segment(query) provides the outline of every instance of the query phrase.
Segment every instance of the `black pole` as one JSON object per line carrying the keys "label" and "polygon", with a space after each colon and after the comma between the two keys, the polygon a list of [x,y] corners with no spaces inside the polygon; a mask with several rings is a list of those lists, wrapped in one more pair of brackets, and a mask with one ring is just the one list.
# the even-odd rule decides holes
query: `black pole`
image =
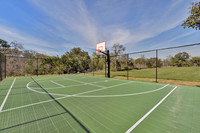
{"label": "black pole", "polygon": [[59,76],[60,74],[60,58],[59,60]]}
{"label": "black pole", "polygon": [[92,66],[93,70],[93,77],[94,75],[94,58],[93,61],[93,68]]}
{"label": "black pole", "polygon": [[1,69],[2,63],[2,54],[0,52],[0,81],[3,79],[2,74],[2,67]]}
{"label": "black pole", "polygon": [[37,60],[37,77],[38,75],[38,71],[39,73],[38,66],[38,57]]}
{"label": "black pole", "polygon": [[7,68],[6,67],[7,62],[6,64],[6,54],[5,57],[5,79],[7,74],[6,71]]}
{"label": "black pole", "polygon": [[109,50],[107,50],[107,77],[110,78],[110,57]]}
{"label": "black pole", "polygon": [[127,53],[127,80],[129,80],[129,68],[128,67],[129,55]]}
{"label": "black pole", "polygon": [[24,58],[24,78],[26,75],[26,60]]}
{"label": "black pole", "polygon": [[158,50],[156,50],[156,84],[157,82],[157,71],[158,59]]}
{"label": "black pole", "polygon": [[106,68],[107,70],[106,63],[106,55],[105,58],[105,78],[106,76]]}

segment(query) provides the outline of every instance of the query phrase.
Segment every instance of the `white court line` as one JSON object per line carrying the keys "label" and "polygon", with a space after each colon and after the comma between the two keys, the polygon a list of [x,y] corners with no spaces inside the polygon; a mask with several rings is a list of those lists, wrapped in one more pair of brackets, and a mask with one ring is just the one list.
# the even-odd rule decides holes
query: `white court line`
{"label": "white court line", "polygon": [[83,83],[87,85],[87,84],[90,85],[96,86],[99,87],[105,87],[103,86],[102,86],[90,83],[86,82],[79,81],[72,79],[66,78],[68,79],[64,78],[62,79],[68,80],[75,81],[73,82]]}
{"label": "white court line", "polygon": [[85,92],[82,92],[77,94],[71,95],[73,96],[82,95],[80,94],[85,94],[89,93],[103,90],[115,87],[127,84],[132,83],[134,82],[126,82],[128,83],[124,83],[111,86],[107,87],[105,87],[98,89]]}
{"label": "white court line", "polygon": [[[7,109],[8,110],[3,110],[2,113],[5,112],[13,110],[22,108],[31,106],[35,105],[49,102],[54,101],[54,99],[50,99],[52,100],[48,100],[35,103],[31,104],[29,104],[13,108]],[[74,96],[76,97],[80,95],[80,93],[75,94],[71,95],[53,94],[51,93],[49,94],[62,96],[64,97],[55,98],[56,100],[63,99],[69,97],[73,97],[71,96],[75,97]],[[107,87],[104,87],[100,89],[98,89],[98,91],[114,87],[122,85],[122,84],[120,84],[116,85]],[[29,82],[26,86],[29,90],[34,91],[38,93],[41,93],[46,94],[44,93],[39,91],[33,90],[29,87],[29,84],[34,81],[30,81],[32,82]],[[132,82],[133,83],[135,81],[131,81],[131,82],[123,83],[124,86],[124,84],[128,84]],[[87,92],[83,92],[85,93],[89,93],[92,91],[85,91]],[[165,87],[167,86],[163,86],[163,88]],[[168,83],[167,85],[169,85]]]}
{"label": "white court line", "polygon": [[51,82],[62,87],[66,87],[65,86],[55,82],[51,80],[49,81]]}
{"label": "white court line", "polygon": [[133,131],[146,117],[152,112],[165,100],[177,87],[177,86],[171,90],[162,100],[158,103],[150,110],[139,120],[130,128],[124,133],[129,133]]}
{"label": "white court line", "polygon": [[[64,89],[65,88],[72,87],[80,86],[87,85],[87,83],[82,83],[80,84],[72,85],[64,86]],[[90,83],[94,84],[95,83],[108,82],[108,80],[102,80],[104,81],[91,82],[89,83],[92,84]],[[56,87],[52,88],[44,88],[47,89],[56,89],[63,88],[63,87]],[[36,88],[32,87],[32,89],[42,89],[40,88]],[[44,82],[44,81],[43,80],[43,82]]]}
{"label": "white court line", "polygon": [[[1,112],[5,112],[13,110],[22,108],[31,106],[35,105],[49,102],[54,101],[54,99],[50,99],[52,100],[48,100],[44,101],[31,104],[21,106],[9,109],[3,111]],[[68,97],[72,97],[78,95],[80,95],[80,93],[76,93],[78,94],[68,95],[61,95],[60,93],[60,96],[64,96],[63,97],[55,98],[55,100],[63,99]],[[29,87],[29,84],[34,81],[30,81],[32,82],[29,82],[26,86],[29,90],[44,94],[46,94],[46,93],[33,90]],[[119,85],[110,86],[110,87],[103,88],[101,89],[106,89],[122,85],[125,85],[123,84],[117,84]],[[50,93],[48,94],[55,95],[59,95],[59,94]],[[87,92],[83,92],[85,93],[89,93],[92,91],[85,91]],[[131,83],[132,82],[129,82],[125,84]],[[100,91],[100,89],[97,90]]]}
{"label": "white court line", "polygon": [[22,108],[31,106],[40,104],[49,102],[57,100],[62,99],[69,97],[70,96],[64,96],[66,97],[61,97],[49,100],[44,101],[31,104],[29,104],[17,107],[8,109],[6,110],[1,111],[1,113],[14,110]]}
{"label": "white court line", "polygon": [[5,98],[4,99],[4,100],[1,106],[0,107],[0,112],[2,112],[2,110],[5,104],[8,97],[13,86],[15,82],[16,79],[16,77],[11,85],[9,90]]}
{"label": "white court line", "polygon": [[154,90],[142,92],[135,93],[129,94],[114,95],[75,95],[75,97],[84,97],[91,98],[100,97],[98,98],[107,97],[121,97],[128,96],[139,95],[149,93],[155,92],[163,89],[168,86],[170,85],[168,84],[164,86]]}
{"label": "white court line", "polygon": [[[88,93],[102,90],[110,88],[119,86],[131,83],[133,83],[133,81],[130,81],[130,82],[119,84],[107,87],[103,87],[99,89],[93,90],[88,91],[75,94],[69,95],[62,94],[52,93],[48,93],[52,95],[63,96],[76,96],[81,94],[85,94]],[[29,84],[33,82],[32,80],[31,82],[30,82],[26,85],[27,89],[31,90],[31,91],[43,94],[46,94],[46,92],[43,92],[35,90],[30,87],[29,88]]]}

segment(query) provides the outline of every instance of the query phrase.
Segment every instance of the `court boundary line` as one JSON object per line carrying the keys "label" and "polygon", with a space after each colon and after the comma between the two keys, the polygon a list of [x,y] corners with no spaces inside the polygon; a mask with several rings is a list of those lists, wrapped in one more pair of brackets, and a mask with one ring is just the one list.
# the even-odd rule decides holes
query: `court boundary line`
{"label": "court boundary line", "polygon": [[15,78],[10,87],[8,92],[7,93],[6,97],[5,97],[3,102],[2,103],[0,107],[0,112],[2,112],[4,106],[10,93],[13,86],[15,82],[16,78]]}
{"label": "court boundary line", "polygon": [[62,87],[66,87],[65,86],[58,83],[54,81],[50,80],[50,82],[51,82]]}
{"label": "court boundary line", "polygon": [[177,89],[177,86],[176,86],[163,98],[151,109],[141,118],[131,127],[124,133],[129,133],[133,131],[143,120],[147,117],[161,104],[171,93]]}

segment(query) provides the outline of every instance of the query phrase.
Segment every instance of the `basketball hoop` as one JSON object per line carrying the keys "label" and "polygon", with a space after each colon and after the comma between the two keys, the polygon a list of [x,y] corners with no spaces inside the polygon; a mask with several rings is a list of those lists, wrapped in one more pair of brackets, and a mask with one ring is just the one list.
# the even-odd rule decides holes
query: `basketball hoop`
{"label": "basketball hoop", "polygon": [[106,50],[106,41],[102,41],[104,42],[97,43],[96,46],[96,53],[105,52]]}
{"label": "basketball hoop", "polygon": [[102,41],[104,42],[97,43],[96,46],[96,53],[100,53],[100,52],[104,54],[106,57],[105,58],[105,62],[107,62],[107,64],[105,70],[105,75],[107,72],[107,77],[110,78],[110,57],[109,50],[106,50],[106,41]]}

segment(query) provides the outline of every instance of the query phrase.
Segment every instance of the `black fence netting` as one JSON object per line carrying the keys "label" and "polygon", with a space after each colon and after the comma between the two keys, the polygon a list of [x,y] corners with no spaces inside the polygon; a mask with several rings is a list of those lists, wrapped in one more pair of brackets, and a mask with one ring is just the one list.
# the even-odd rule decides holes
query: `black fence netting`
{"label": "black fence netting", "polygon": [[169,49],[161,49],[157,51],[158,53],[158,69],[157,74],[158,82],[164,81],[166,82],[170,80],[179,81],[185,82],[186,81],[200,82],[200,45],[193,45],[185,47],[180,47]]}
{"label": "black fence netting", "polygon": [[148,52],[144,52],[134,53],[128,54],[129,62],[128,61],[129,71],[129,79],[143,80],[156,81],[156,51],[146,51]]}
{"label": "black fence netting", "polygon": [[16,57],[8,56],[6,58],[6,74],[8,77],[15,76],[24,76],[33,75],[37,75],[37,59],[33,58]]}
{"label": "black fence netting", "polygon": [[[136,52],[119,55],[114,55],[110,50],[110,78],[119,78],[133,80],[138,80],[156,82],[175,83],[179,82],[183,83],[187,81],[192,82],[198,82],[200,86],[200,43],[196,43],[198,44],[193,44],[152,50]],[[29,76],[36,75],[71,74],[83,74],[93,76],[103,76],[107,77],[108,69],[107,58],[106,53],[102,54],[95,54],[82,58],[78,57],[69,58],[68,56],[56,57],[32,58],[24,57],[6,56],[1,53],[0,64],[1,80],[8,76],[8,77],[15,76]],[[175,81],[177,82],[170,82]]]}
{"label": "black fence netting", "polygon": [[110,60],[111,66],[110,64],[111,68],[111,72],[110,73],[111,77],[117,78],[118,77],[127,78],[128,74],[127,76],[128,72],[127,74],[128,68],[128,56],[126,55],[120,55],[118,56],[111,56]]}
{"label": "black fence netting", "polygon": [[89,66],[91,66],[89,70],[90,70],[89,73],[91,73],[94,77],[96,74],[96,76],[100,75],[98,76],[105,76],[106,74],[107,67],[106,62],[106,56],[104,55],[99,55],[97,56],[92,58],[91,61],[91,65]]}
{"label": "black fence netting", "polygon": [[0,53],[0,81],[6,78],[6,56],[4,54]]}
{"label": "black fence netting", "polygon": [[197,44],[193,44],[174,47],[165,48],[145,51],[136,52],[132,53],[125,54],[123,55],[111,56],[110,62],[111,64],[111,77],[116,78],[130,79],[144,81],[158,82],[173,83],[179,83],[184,84],[187,82],[188,86],[190,81],[192,85],[196,84],[200,85],[200,45],[198,42]]}

